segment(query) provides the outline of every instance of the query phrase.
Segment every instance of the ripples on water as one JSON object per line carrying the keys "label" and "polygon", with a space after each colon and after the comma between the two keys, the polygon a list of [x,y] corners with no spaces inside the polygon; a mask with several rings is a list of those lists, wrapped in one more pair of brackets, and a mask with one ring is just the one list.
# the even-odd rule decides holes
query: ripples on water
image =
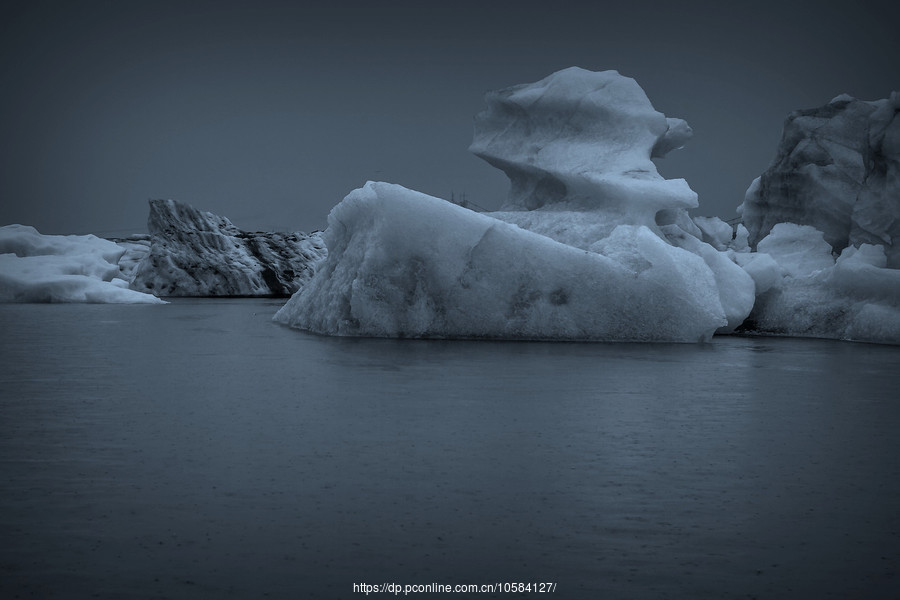
{"label": "ripples on water", "polygon": [[291,330],[269,321],[281,303],[268,300],[181,300],[167,306],[61,305],[0,305],[2,375],[0,379],[0,596],[75,598],[353,597],[353,583],[466,583],[554,581],[560,598],[887,598],[900,587],[900,405],[900,348],[813,340],[723,337],[705,345],[440,342],[322,338]]}

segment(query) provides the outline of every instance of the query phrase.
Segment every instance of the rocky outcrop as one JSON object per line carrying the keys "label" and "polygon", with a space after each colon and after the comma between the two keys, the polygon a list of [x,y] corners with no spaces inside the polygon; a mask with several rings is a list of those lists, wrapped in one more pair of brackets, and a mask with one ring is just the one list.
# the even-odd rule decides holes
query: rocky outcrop
{"label": "rocky outcrop", "polygon": [[894,92],[889,99],[867,102],[842,94],[823,107],[793,112],[786,120],[782,139],[775,158],[769,169],[753,182],[739,211],[749,232],[749,242],[753,247],[770,232],[775,224],[785,222],[811,226],[823,232],[835,255],[850,245],[872,244],[884,246],[888,266],[900,269],[900,93]]}
{"label": "rocky outcrop", "polygon": [[226,218],[171,200],[151,200],[148,227],[150,235],[149,253],[136,265],[130,288],[160,296],[265,296],[288,297],[312,276],[315,266],[327,253],[320,234],[260,232],[246,232],[239,229]]}

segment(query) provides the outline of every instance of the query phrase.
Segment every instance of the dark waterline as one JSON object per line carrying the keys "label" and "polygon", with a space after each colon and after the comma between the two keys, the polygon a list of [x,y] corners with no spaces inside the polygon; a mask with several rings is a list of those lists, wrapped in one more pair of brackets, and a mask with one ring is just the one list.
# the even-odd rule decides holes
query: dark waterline
{"label": "dark waterline", "polygon": [[556,598],[895,598],[900,582],[900,348],[826,341],[764,338],[719,338],[702,345],[432,342],[313,337],[270,322],[282,300],[179,300],[168,306],[62,305],[0,305],[0,365],[0,598],[351,598],[354,582],[415,584],[556,581]]}

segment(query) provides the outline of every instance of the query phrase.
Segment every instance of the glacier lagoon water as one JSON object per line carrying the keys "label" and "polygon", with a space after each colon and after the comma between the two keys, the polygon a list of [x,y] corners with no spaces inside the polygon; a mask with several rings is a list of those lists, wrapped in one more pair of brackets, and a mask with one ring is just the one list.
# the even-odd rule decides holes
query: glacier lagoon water
{"label": "glacier lagoon water", "polygon": [[353,584],[556,582],[555,598],[883,598],[900,588],[900,348],[816,340],[722,337],[704,345],[438,342],[327,338],[308,335],[270,322],[281,301],[243,300],[178,300],[167,306],[65,305],[0,305],[2,376],[0,422],[0,597],[83,598],[354,598]]}

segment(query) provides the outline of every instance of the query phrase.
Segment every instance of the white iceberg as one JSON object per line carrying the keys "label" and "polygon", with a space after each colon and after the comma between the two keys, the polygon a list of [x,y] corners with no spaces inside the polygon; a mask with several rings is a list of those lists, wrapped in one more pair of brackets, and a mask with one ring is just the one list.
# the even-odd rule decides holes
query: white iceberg
{"label": "white iceberg", "polygon": [[684,180],[662,179],[651,159],[683,145],[692,132],[686,123],[655,111],[638,83],[613,71],[592,72],[570,67],[533,84],[516,86],[486,95],[487,109],[476,117],[473,152],[504,171],[511,180],[510,196],[502,211],[479,215],[444,201],[385,183],[371,183],[349,195],[332,211],[325,237],[329,255],[312,278],[275,317],[283,323],[318,333],[400,337],[480,337],[509,339],[698,341],[736,328],[753,308],[754,280],[727,256],[699,239],[703,232],[689,219],[686,209],[697,205],[697,197]]}
{"label": "white iceberg", "polygon": [[113,242],[92,235],[78,236],[42,235],[35,228],[21,225],[0,226],[0,302],[76,302],[99,303],[164,303],[156,297],[128,289],[128,283],[123,277],[117,263],[126,250]]}
{"label": "white iceberg", "polygon": [[333,335],[433,338],[472,338],[694,342],[709,339],[726,321],[712,272],[701,258],[666,243],[646,226],[621,226],[591,250],[580,249],[397,185],[370,182],[350,194],[331,211],[325,236],[328,254],[312,279],[274,316],[277,321],[312,332]]}
{"label": "white iceberg", "polygon": [[749,270],[760,261],[770,266],[755,271],[772,282],[768,288],[761,290],[746,326],[748,330],[764,333],[896,344],[900,343],[900,270],[888,268],[883,246],[863,244],[858,248],[849,245],[834,261],[831,245],[826,242],[823,233],[810,226],[779,222],[758,244],[759,252],[741,255],[752,260],[745,266]]}

